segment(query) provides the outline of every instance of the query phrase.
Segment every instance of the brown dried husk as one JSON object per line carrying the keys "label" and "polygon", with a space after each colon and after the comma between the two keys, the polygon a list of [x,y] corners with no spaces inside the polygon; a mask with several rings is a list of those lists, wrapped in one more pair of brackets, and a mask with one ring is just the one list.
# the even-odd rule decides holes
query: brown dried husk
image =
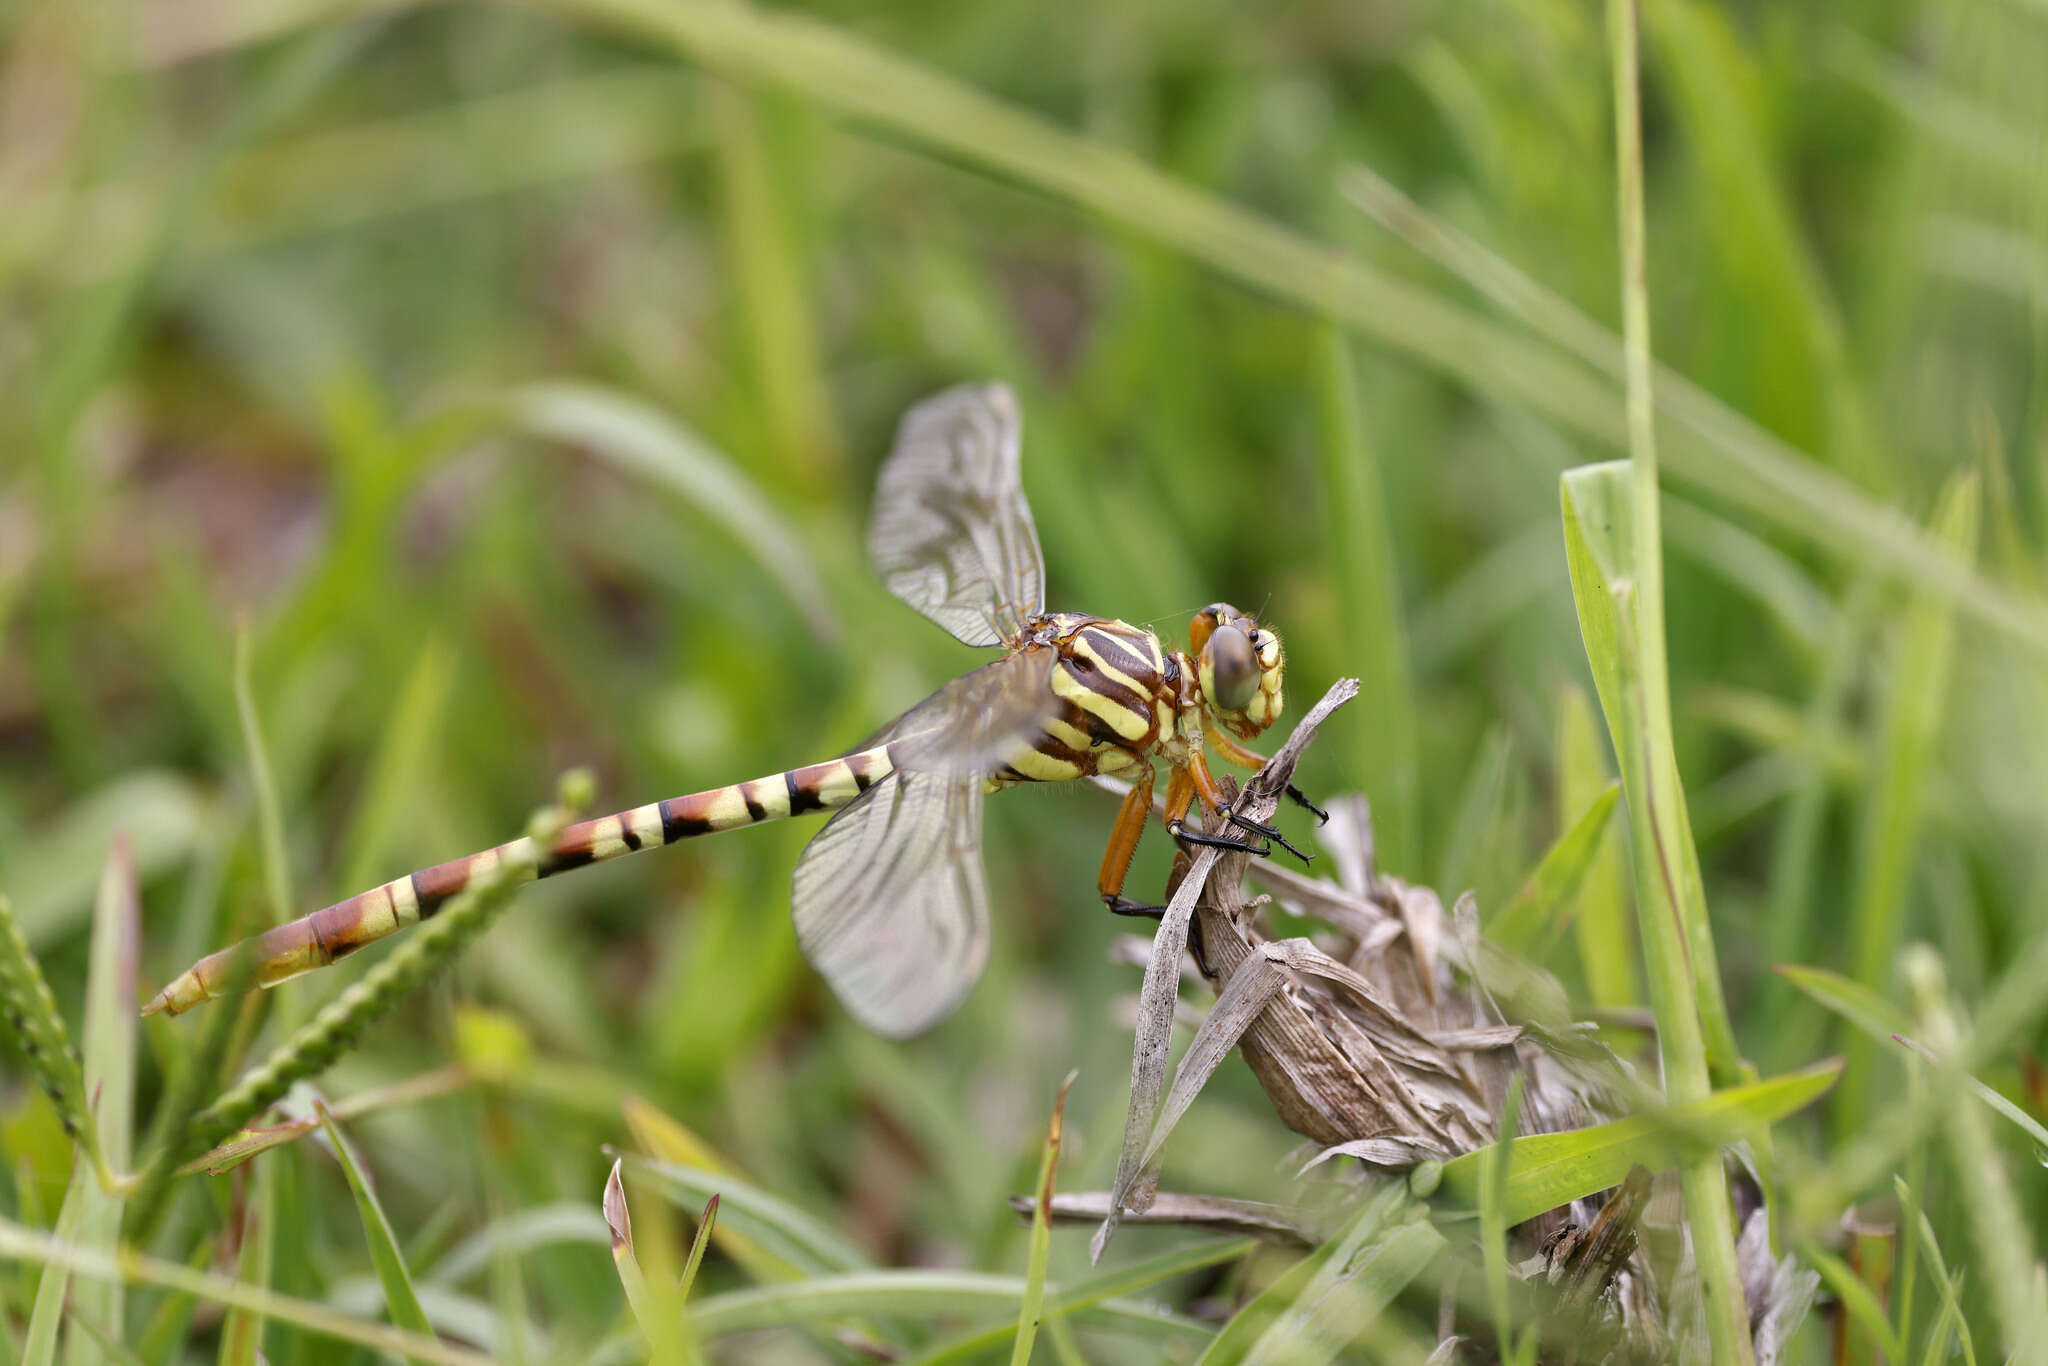
{"label": "brown dried husk", "polygon": [[[1448,1160],[1492,1142],[1513,1079],[1523,1079],[1517,1133],[1558,1132],[1603,1122],[1639,1109],[1656,1091],[1600,1041],[1593,1024],[1571,1020],[1565,992],[1550,975],[1486,942],[1469,892],[1447,911],[1438,893],[1377,871],[1367,800],[1350,796],[1333,801],[1317,842],[1336,866],[1336,880],[1309,877],[1246,853],[1203,850],[1177,856],[1137,1023],[1132,1109],[1115,1190],[1056,1201],[1056,1217],[1102,1219],[1096,1252],[1125,1216],[1230,1229],[1315,1242],[1328,1220],[1251,1205],[1234,1225],[1234,1201],[1155,1194],[1159,1155],[1172,1128],[1233,1045],[1258,1080],[1283,1123],[1318,1146],[1300,1170],[1304,1184],[1404,1176],[1423,1163]],[[1573,1202],[1512,1230],[1519,1277],[1553,1294],[1565,1345],[1543,1355],[1582,1362],[1691,1359],[1704,1334],[1676,1175],[1638,1172],[1624,1189]],[[1758,1363],[1774,1363],[1811,1304],[1818,1276],[1772,1254],[1767,1213],[1754,1174],[1731,1153],[1740,1263]],[[1252,820],[1271,821],[1297,761],[1321,720],[1355,692],[1340,682],[1245,789],[1235,809]],[[1180,1062],[1170,1091],[1162,1087],[1184,943],[1191,940],[1216,999]],[[1491,1360],[1493,1332],[1460,1338],[1456,1314],[1445,1313],[1437,1361]],[[1268,900],[1328,928],[1314,937],[1271,938],[1261,912]],[[1271,896],[1247,896],[1246,876],[1256,877]],[[1182,1220],[1166,1215],[1163,1202],[1185,1202]]]}

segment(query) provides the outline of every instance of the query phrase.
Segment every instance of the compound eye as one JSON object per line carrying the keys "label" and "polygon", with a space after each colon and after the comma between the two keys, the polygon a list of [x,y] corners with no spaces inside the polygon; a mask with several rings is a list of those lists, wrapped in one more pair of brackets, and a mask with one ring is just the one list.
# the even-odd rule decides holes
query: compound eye
{"label": "compound eye", "polygon": [[1245,632],[1234,626],[1221,626],[1212,633],[1206,648],[1212,683],[1211,701],[1218,709],[1229,712],[1240,712],[1247,708],[1259,689],[1260,669],[1257,654]]}

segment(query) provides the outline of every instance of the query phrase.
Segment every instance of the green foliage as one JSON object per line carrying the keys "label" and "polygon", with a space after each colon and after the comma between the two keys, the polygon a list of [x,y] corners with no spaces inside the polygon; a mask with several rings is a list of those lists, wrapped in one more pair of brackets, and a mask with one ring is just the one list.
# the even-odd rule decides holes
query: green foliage
{"label": "green foliage", "polygon": [[[775,1323],[792,1358],[841,1359],[876,1343],[909,1362],[1327,1359],[1348,1334],[1388,1361],[1427,1358],[1448,1270],[1476,1341],[1534,1344],[1529,1308],[1477,1279],[1530,1255],[1513,1219],[1743,1134],[1785,1248],[1823,1268],[1859,1345],[1915,1362],[2006,1360],[2038,1339],[2047,949],[2041,875],[2048,716],[2047,210],[2038,175],[2048,31],[2030,6],[1643,4],[1642,290],[1618,291],[1614,103],[1597,9],[1519,0],[1370,12],[1336,4],[1029,7],[470,0],[170,7],[14,6],[0,14],[0,451],[0,1060],[0,1355],[30,1362],[391,1359],[544,1361],[731,1354],[723,1334]],[[858,1037],[796,951],[786,892],[807,821],[742,833],[531,888],[474,892],[398,943],[248,1000],[136,1026],[138,999],[236,936],[516,832],[565,767],[589,766],[603,811],[837,754],[975,659],[884,594],[862,550],[873,469],[909,401],[981,374],[1016,384],[1053,603],[1184,631],[1188,609],[1226,597],[1285,632],[1292,712],[1346,674],[1365,687],[1304,762],[1304,791],[1372,798],[1383,873],[1480,893],[1481,925],[1560,975],[1572,1009],[1679,1102],[1572,1135],[1536,1134],[1443,1165],[1443,1189],[1332,1212],[1311,1254],[1126,1226],[1098,1268],[1070,1227],[1021,1225],[1006,1206],[1044,1161],[1043,1100],[1070,1069],[1060,1187],[1108,1184],[1130,1057],[1119,935],[1088,893],[1112,806],[1100,793],[1010,792],[988,803],[995,963],[958,1018],[902,1047]],[[1165,1149],[1164,1187],[1295,1202],[1289,1135],[1238,1064],[1226,1062]],[[598,1214],[610,1146],[627,1145],[642,1281],[691,1333],[640,1332]],[[1635,379],[1662,466],[1654,537],[1629,472],[1586,463],[1632,452],[1624,301],[1654,323]],[[1889,1275],[1832,1242],[1849,1206],[1892,1235]],[[321,1152],[313,1080],[377,1192]],[[1655,552],[1666,623],[1646,631],[1639,554]],[[1170,842],[1150,835],[1131,885],[1162,886]],[[1811,1325],[1782,1359],[1831,1361],[1829,1333]],[[1649,1027],[1705,1069],[1658,1072]]]}

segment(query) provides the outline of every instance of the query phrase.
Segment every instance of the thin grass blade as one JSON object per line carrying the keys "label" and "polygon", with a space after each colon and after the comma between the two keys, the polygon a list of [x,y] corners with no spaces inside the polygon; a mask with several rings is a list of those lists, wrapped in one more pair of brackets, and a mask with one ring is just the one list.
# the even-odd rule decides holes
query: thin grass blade
{"label": "thin grass blade", "polygon": [[[652,1158],[678,1169],[692,1169],[719,1178],[740,1176],[736,1167],[690,1129],[637,1095],[627,1094],[619,1105],[634,1139]],[[722,1252],[734,1260],[756,1283],[800,1279],[806,1272],[799,1264],[767,1250],[759,1242],[733,1227],[729,1220],[718,1225],[713,1235]]]}
{"label": "thin grass blade", "polygon": [[422,1336],[435,1337],[433,1326],[422,1308],[411,1275],[390,1224],[354,1150],[324,1102],[315,1101],[315,1109],[351,1189],[379,1282],[383,1288],[387,1313],[395,1326]]}
{"label": "thin grass blade", "polygon": [[0,1218],[0,1259],[62,1266],[72,1274],[92,1280],[144,1285],[186,1294],[231,1308],[230,1324],[239,1313],[271,1318],[308,1332],[352,1343],[370,1350],[411,1357],[438,1366],[493,1366],[490,1357],[342,1314],[322,1304],[273,1292],[240,1276],[229,1278],[127,1251],[117,1256],[71,1246],[58,1237],[42,1237]]}
{"label": "thin grass blade", "polygon": [[1620,791],[1619,783],[1611,780],[1549,849],[1487,931],[1490,938],[1507,951],[1528,955],[1531,949],[1549,939],[1605,844]]}
{"label": "thin grass blade", "polygon": [[1050,1213],[1058,1165],[1065,1103],[1076,1074],[1070,1071],[1059,1089],[1047,1131],[1035,1188],[1037,1196],[1033,1209],[1024,1296],[1020,1306],[1010,1366],[1025,1366],[1029,1362],[1039,1326],[1045,1294],[1046,1273],[1051,1249],[1051,1226]]}
{"label": "thin grass blade", "polygon": [[[634,1246],[631,1221],[621,1178],[622,1163],[616,1159],[606,1181],[602,1202],[603,1215],[611,1235],[612,1256],[629,1307],[650,1350],[650,1361],[664,1366],[697,1359],[685,1346],[679,1309],[689,1285],[686,1279],[680,1294],[658,1295],[640,1265]],[[706,1221],[693,1248],[702,1245]]]}
{"label": "thin grass blade", "polygon": [[[1672,1166],[1686,1156],[1712,1152],[1743,1134],[1755,1132],[1800,1109],[1826,1093],[1843,1069],[1837,1058],[1772,1079],[1714,1093],[1705,1100],[1568,1132],[1520,1136],[1512,1143],[1503,1215],[1508,1226],[1619,1184],[1637,1162],[1656,1171]],[[1446,1194],[1476,1207],[1490,1145],[1444,1164],[1442,1186]]]}

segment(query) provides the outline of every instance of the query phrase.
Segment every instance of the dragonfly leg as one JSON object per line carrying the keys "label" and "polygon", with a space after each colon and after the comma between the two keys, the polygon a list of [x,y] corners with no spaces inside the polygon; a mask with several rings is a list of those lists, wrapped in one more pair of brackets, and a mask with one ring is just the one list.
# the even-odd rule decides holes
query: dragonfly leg
{"label": "dragonfly leg", "polygon": [[1234,826],[1257,834],[1276,843],[1305,863],[1313,861],[1313,855],[1300,850],[1287,840],[1277,827],[1248,818],[1226,808],[1223,812],[1226,819]]}
{"label": "dragonfly leg", "polygon": [[1287,797],[1316,816],[1320,825],[1326,825],[1329,820],[1329,813],[1306,797],[1291,781],[1284,790]]}
{"label": "dragonfly leg", "polygon": [[[1226,732],[1212,726],[1208,731],[1209,741],[1225,759],[1241,767],[1256,770],[1264,766],[1264,757],[1240,743]],[[1285,788],[1285,796],[1317,816],[1319,824],[1327,824],[1329,817],[1328,812],[1306,797],[1291,781]]]}
{"label": "dragonfly leg", "polygon": [[[1119,895],[1114,897],[1105,897],[1105,902],[1112,914],[1160,920],[1168,908],[1163,905],[1139,903]],[[1188,948],[1203,976],[1210,979],[1215,977],[1209,966],[1204,952],[1200,918],[1190,919],[1188,927]]]}
{"label": "dragonfly leg", "polygon": [[1197,795],[1204,805],[1223,814],[1235,824],[1244,824],[1231,815],[1230,806],[1201,755],[1197,752],[1183,768],[1175,770],[1169,790],[1165,815],[1167,828],[1183,846],[1206,846],[1264,857],[1270,854],[1268,846],[1231,835],[1214,835],[1192,829],[1185,823],[1185,816]]}
{"label": "dragonfly leg", "polygon": [[1146,763],[1121,803],[1099,872],[1098,889],[1105,902],[1115,908],[1150,812],[1155,780],[1154,770]]}

